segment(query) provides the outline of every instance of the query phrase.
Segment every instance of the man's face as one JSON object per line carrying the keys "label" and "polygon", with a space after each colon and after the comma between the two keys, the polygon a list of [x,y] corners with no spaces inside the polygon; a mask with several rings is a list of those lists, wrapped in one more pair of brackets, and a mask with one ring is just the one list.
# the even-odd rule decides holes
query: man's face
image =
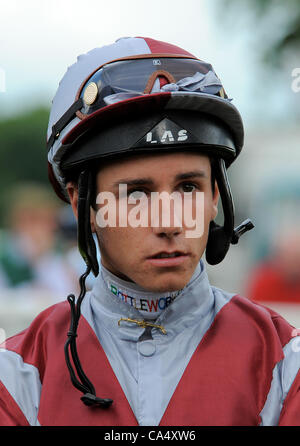
{"label": "man's face", "polygon": [[[147,227],[133,227],[129,224],[125,227],[100,227],[97,223],[97,214],[102,205],[91,211],[91,219],[92,229],[97,235],[103,266],[119,277],[136,283],[153,292],[173,291],[183,288],[189,281],[198,263],[204,252],[206,246],[210,221],[217,215],[218,190],[213,194],[211,184],[211,170],[209,158],[205,156],[193,153],[163,154],[131,157],[118,162],[112,163],[100,169],[96,179],[97,193],[110,192],[115,196],[116,221],[118,222],[119,204],[124,202],[125,197],[119,194],[119,184],[127,184],[128,197],[134,191],[137,197],[138,191],[143,192],[147,203],[149,219]],[[200,212],[203,225],[202,237],[186,237],[186,233],[190,230],[190,223],[186,224],[184,205],[182,214],[170,213],[170,219],[167,223],[162,221],[162,205],[160,205],[159,219],[155,227],[151,226],[151,196],[153,192],[171,194],[176,191],[181,197],[184,204],[184,193],[189,192],[187,201],[194,219]],[[196,192],[202,192],[204,199],[201,209],[196,209]],[[159,258],[166,254],[175,253],[176,257],[172,258]],[[128,216],[135,205],[127,203]],[[72,205],[74,200],[71,196]]]}

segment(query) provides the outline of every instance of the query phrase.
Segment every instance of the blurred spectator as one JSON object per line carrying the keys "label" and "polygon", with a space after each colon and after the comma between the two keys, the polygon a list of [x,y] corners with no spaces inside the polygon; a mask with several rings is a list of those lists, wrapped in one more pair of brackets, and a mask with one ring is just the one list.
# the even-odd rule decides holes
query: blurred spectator
{"label": "blurred spectator", "polygon": [[250,277],[248,285],[247,296],[254,301],[263,302],[300,303],[300,228],[288,229],[283,230],[274,243],[269,256],[255,267]]}
{"label": "blurred spectator", "polygon": [[253,212],[255,216],[255,230],[249,237],[252,254],[252,269],[244,287],[246,295],[253,300],[268,304],[295,304],[300,305],[300,180],[297,164],[283,171],[281,167],[271,172],[273,173],[264,179],[253,200],[254,205]]}
{"label": "blurred spectator", "polygon": [[[69,266],[74,272],[78,281],[80,276],[85,272],[86,266],[84,261],[79,251],[77,241],[77,223],[74,214],[70,205],[66,205],[60,209],[58,217],[59,237],[61,242],[65,260]],[[85,282],[87,290],[92,288],[93,284],[94,278],[93,274],[89,274]],[[95,243],[96,248],[98,253],[98,260],[101,268],[100,255],[97,242]]]}
{"label": "blurred spectator", "polygon": [[4,288],[40,291],[42,299],[44,293],[51,295],[54,301],[63,300],[71,291],[76,293],[78,279],[77,275],[68,263],[64,260],[63,253],[59,252],[57,244],[58,218],[59,207],[56,199],[48,188],[40,184],[27,184],[20,185],[13,190],[9,197],[9,207],[7,211],[7,227],[0,235],[0,287]]}

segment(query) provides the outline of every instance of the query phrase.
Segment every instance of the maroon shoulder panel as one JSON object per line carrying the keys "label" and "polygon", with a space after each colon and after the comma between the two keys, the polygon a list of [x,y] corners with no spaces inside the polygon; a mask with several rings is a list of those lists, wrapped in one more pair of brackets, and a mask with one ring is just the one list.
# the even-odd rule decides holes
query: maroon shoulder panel
{"label": "maroon shoulder panel", "polygon": [[[183,375],[171,400],[162,420],[161,425],[219,426],[257,425],[261,422],[259,415],[265,403],[272,379],[273,368],[282,358],[282,351],[281,342],[274,328],[272,318],[267,309],[254,304],[247,299],[235,295],[219,312],[210,328],[201,341]],[[285,330],[289,330],[287,322]]]}

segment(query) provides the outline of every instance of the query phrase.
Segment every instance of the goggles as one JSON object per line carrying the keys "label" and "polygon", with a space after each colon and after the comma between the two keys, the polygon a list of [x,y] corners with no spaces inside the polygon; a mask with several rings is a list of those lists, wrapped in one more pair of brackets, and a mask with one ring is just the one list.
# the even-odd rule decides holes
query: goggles
{"label": "goggles", "polygon": [[100,109],[117,102],[151,93],[182,91],[210,94],[228,99],[220,80],[216,75],[211,65],[200,60],[182,57],[148,57],[146,55],[140,58],[124,59],[105,64],[92,74],[81,86],[73,104],[52,128],[52,133],[47,144],[49,150],[63,129],[76,115],[82,119]]}
{"label": "goggles", "polygon": [[[117,61],[105,65],[95,72],[84,84],[80,91],[80,96],[83,100],[83,107],[80,112],[84,115],[89,115],[97,110],[113,103],[132,97],[163,91],[174,91],[178,90],[195,91],[201,91],[211,94],[215,94],[224,98],[226,95],[219,80],[215,74],[211,65],[195,59],[162,57],[156,58],[143,58]],[[163,81],[164,85],[160,82]]]}

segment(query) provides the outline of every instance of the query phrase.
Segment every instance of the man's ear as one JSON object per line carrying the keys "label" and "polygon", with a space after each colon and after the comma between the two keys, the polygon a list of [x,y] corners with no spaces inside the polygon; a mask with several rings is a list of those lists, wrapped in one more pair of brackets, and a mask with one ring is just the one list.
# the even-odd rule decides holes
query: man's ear
{"label": "man's ear", "polygon": [[211,220],[214,220],[218,214],[218,204],[220,196],[219,189],[217,183],[217,181],[215,181],[214,195],[213,196],[212,203],[212,207]]}
{"label": "man's ear", "polygon": [[[72,182],[68,182],[70,183],[67,183],[66,187],[70,201],[74,215],[75,215],[76,219],[78,219],[78,208],[77,210],[78,202],[78,188],[76,184]],[[96,232],[95,229],[95,211],[91,208],[90,218],[91,228],[92,232]]]}
{"label": "man's ear", "polygon": [[90,221],[91,229],[92,233],[96,233],[96,213],[92,206],[90,209]]}
{"label": "man's ear", "polygon": [[67,192],[69,197],[73,212],[76,218],[77,220],[78,218],[78,212],[77,208],[78,202],[78,188],[76,184],[72,182],[68,182],[66,186]]}

